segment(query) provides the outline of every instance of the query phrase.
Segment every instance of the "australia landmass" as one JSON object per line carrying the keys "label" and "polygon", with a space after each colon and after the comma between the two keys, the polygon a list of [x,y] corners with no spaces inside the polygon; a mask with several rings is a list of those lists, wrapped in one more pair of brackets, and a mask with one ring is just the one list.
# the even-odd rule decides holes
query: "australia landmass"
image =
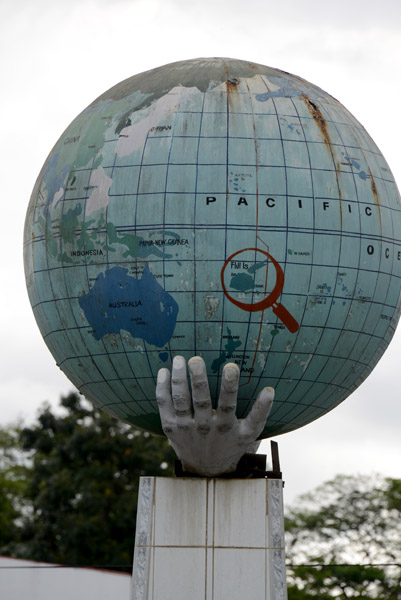
{"label": "australia landmass", "polygon": [[93,331],[93,335],[97,341],[105,335],[111,333],[118,333],[122,330],[128,331],[133,337],[142,339],[150,344],[160,348],[168,342],[173,334],[179,309],[178,305],[171,295],[163,289],[153,276],[146,264],[141,279],[128,275],[128,270],[121,267],[114,267],[99,275],[89,293],[79,298],[79,303]]}

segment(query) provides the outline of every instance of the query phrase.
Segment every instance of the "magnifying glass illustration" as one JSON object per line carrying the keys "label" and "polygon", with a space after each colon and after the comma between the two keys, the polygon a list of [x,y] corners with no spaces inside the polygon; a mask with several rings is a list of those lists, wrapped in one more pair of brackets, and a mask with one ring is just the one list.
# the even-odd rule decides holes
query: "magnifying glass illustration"
{"label": "magnifying glass illustration", "polygon": [[[284,284],[284,273],[281,267],[271,254],[263,250],[256,248],[245,248],[234,253],[226,259],[221,272],[221,282],[224,293],[228,300],[241,309],[248,312],[253,312],[262,311],[268,308],[272,308],[273,312],[291,333],[295,333],[299,328],[299,324],[285,307],[277,301],[282,292]],[[276,282],[273,289],[263,300],[253,303],[242,302],[231,296],[227,290],[224,280],[224,275],[227,265],[238,255],[247,251],[252,251],[261,253],[270,260],[275,268],[276,274]]]}

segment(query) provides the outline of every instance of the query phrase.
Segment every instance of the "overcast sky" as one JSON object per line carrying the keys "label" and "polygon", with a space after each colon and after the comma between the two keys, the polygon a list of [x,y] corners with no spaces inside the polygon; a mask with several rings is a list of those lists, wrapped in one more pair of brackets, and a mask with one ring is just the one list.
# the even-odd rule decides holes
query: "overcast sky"
{"label": "overcast sky", "polygon": [[[0,0],[1,164],[1,185],[2,222],[0,240],[1,280],[0,307],[1,352],[0,371],[0,425],[22,418],[30,423],[44,400],[56,404],[60,395],[73,388],[58,368],[42,340],[31,311],[25,287],[22,259],[22,233],[26,209],[35,180],[48,153],[63,131],[78,113],[109,87],[132,75],[173,61],[199,57],[224,56],[258,62],[296,74],[323,88],[346,106],[365,127],[381,149],[397,181],[401,186],[401,169],[398,139],[401,135],[400,103],[401,89],[401,0],[338,0],[328,3],[316,0],[288,0],[281,2],[265,0],[60,0]],[[296,495],[339,473],[379,473],[400,478],[401,436],[401,327],[387,352],[373,373],[355,393],[330,414],[298,431],[277,438],[286,486],[286,501],[291,502]]]}

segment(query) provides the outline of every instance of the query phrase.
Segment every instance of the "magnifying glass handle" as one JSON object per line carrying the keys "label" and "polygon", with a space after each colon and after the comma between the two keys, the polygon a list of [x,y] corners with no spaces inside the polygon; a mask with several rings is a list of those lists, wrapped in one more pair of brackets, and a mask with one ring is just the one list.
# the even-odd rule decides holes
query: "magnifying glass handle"
{"label": "magnifying glass handle", "polygon": [[295,333],[299,328],[299,324],[294,318],[281,303],[277,303],[271,307],[274,313],[286,327],[291,333]]}

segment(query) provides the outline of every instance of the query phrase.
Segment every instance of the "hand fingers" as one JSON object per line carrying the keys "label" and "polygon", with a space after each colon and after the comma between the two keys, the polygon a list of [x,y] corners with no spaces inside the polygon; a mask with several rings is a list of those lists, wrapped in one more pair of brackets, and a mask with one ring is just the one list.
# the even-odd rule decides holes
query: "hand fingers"
{"label": "hand fingers", "polygon": [[186,417],[192,414],[191,401],[189,389],[188,385],[186,365],[185,359],[181,356],[176,356],[173,360],[171,381],[172,397],[174,408],[177,417]]}
{"label": "hand fingers", "polygon": [[274,398],[274,389],[270,387],[265,387],[258,395],[248,415],[241,423],[241,428],[244,433],[251,435],[256,439],[262,431],[271,410]]}
{"label": "hand fingers", "polygon": [[175,414],[170,391],[170,374],[169,369],[163,368],[158,371],[156,389],[156,398],[159,408],[160,415],[163,431],[167,434],[171,429],[175,419]]}
{"label": "hand fingers", "polygon": [[217,410],[217,428],[221,431],[229,431],[232,427],[236,419],[237,396],[240,372],[239,367],[233,363],[229,363],[224,366],[222,375],[222,379],[219,400]]}
{"label": "hand fingers", "polygon": [[201,357],[196,356],[191,358],[188,363],[190,374],[192,390],[192,400],[194,412],[194,418],[199,432],[207,434],[210,430],[210,422],[212,418],[212,405],[210,395],[205,363]]}

